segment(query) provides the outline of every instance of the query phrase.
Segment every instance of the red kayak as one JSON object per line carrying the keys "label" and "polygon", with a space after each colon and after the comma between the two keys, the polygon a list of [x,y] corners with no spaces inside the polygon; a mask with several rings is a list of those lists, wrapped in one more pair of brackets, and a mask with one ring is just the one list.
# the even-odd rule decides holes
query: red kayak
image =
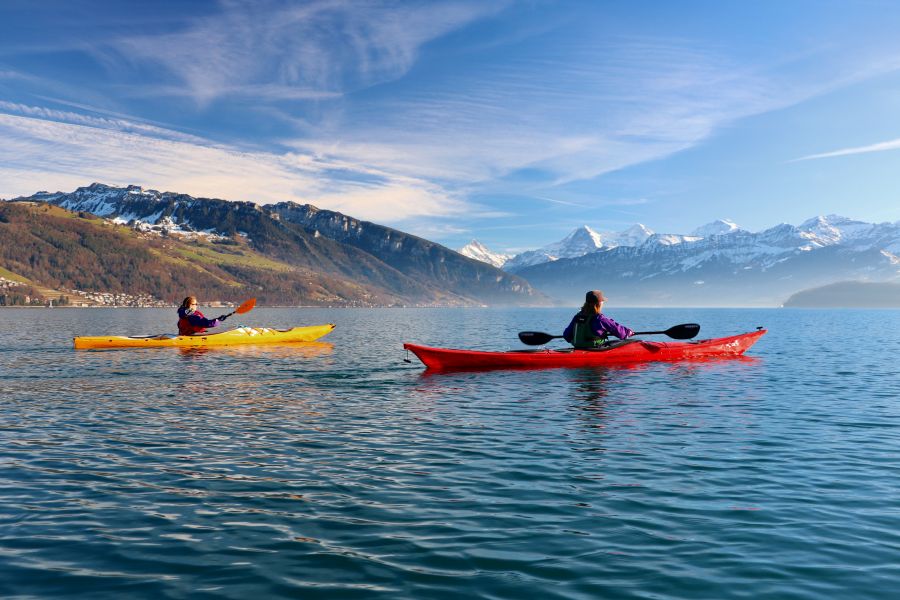
{"label": "red kayak", "polygon": [[414,353],[430,370],[460,370],[522,368],[586,367],[654,361],[673,361],[740,356],[767,332],[764,328],[753,332],[727,337],[685,342],[658,342],[639,339],[631,339],[614,343],[605,348],[584,350],[570,348],[564,349],[517,350],[501,352],[437,348],[405,343],[404,348]]}

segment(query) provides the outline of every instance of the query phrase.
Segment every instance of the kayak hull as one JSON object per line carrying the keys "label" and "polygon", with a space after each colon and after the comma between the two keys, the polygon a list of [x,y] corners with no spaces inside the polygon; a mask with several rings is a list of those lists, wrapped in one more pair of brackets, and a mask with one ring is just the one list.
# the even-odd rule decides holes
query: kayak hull
{"label": "kayak hull", "polygon": [[331,332],[335,328],[334,323],[287,329],[278,329],[259,327],[241,327],[219,333],[212,333],[186,336],[176,335],[144,336],[83,336],[74,338],[74,348],[79,349],[169,347],[203,347],[272,344],[315,341]]}
{"label": "kayak hull", "polygon": [[692,360],[740,356],[766,333],[765,328],[756,331],[733,336],[687,342],[659,342],[643,340],[629,340],[598,350],[558,349],[546,349],[497,352],[437,348],[405,343],[404,348],[414,353],[429,370],[485,370],[489,369],[585,367],[644,362]]}

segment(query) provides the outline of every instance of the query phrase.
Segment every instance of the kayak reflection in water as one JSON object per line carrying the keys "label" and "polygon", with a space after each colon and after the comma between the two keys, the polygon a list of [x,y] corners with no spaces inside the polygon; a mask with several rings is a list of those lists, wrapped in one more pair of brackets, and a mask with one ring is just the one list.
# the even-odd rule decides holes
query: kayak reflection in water
{"label": "kayak reflection in water", "polygon": [[585,302],[578,314],[575,315],[563,333],[564,339],[576,348],[593,348],[601,346],[605,343],[610,335],[617,337],[623,340],[634,335],[634,331],[618,323],[614,320],[602,314],[601,310],[603,303],[606,299],[602,292],[597,289],[586,293]]}
{"label": "kayak reflection in water", "polygon": [[183,301],[178,311],[179,320],[178,325],[179,335],[193,335],[206,333],[207,328],[217,326],[226,319],[229,315],[222,315],[214,319],[207,319],[197,308],[198,304],[196,298],[192,296],[188,296]]}

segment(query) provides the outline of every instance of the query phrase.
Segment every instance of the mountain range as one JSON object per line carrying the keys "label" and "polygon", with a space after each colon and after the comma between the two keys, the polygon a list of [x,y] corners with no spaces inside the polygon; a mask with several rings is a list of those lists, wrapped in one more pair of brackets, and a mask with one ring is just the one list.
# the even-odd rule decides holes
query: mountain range
{"label": "mountain range", "polygon": [[603,248],[608,249],[621,246],[638,246],[652,238],[654,243],[666,245],[688,241],[694,241],[714,235],[721,235],[738,231],[739,227],[729,220],[718,220],[698,228],[688,235],[672,234],[656,234],[644,225],[639,223],[619,232],[607,232],[599,233],[586,225],[578,228],[559,241],[540,248],[513,255],[494,252],[475,239],[458,250],[459,253],[514,273],[524,268],[564,258],[576,258]]}
{"label": "mountain range", "polygon": [[[400,231],[307,204],[284,202],[270,205],[199,198],[133,186],[117,187],[97,183],[69,192],[42,192],[0,203],[0,283],[3,287],[30,285],[32,289],[71,290],[132,294],[171,303],[190,292],[210,300],[235,301],[252,296],[267,304],[367,306],[402,305],[453,306],[578,304],[586,289],[603,289],[613,306],[779,306],[797,292],[841,282],[900,283],[900,223],[866,223],[835,215],[815,217],[797,226],[783,224],[758,232],[747,231],[724,219],[683,234],[659,234],[639,224],[619,232],[598,233],[585,225],[554,244],[514,256],[493,252],[474,240],[459,252]],[[885,288],[857,286],[848,289],[877,291]]]}
{"label": "mountain range", "polygon": [[522,278],[468,258],[438,244],[390,228],[312,206],[287,202],[268,205],[193,197],[189,195],[145,189],[138,186],[117,187],[97,183],[69,192],[42,192],[0,203],[0,267],[24,280],[66,290],[106,286],[105,292],[123,290],[173,301],[189,293],[229,301],[254,295],[261,303],[376,306],[381,305],[543,305],[550,301]]}
{"label": "mountain range", "polygon": [[[791,295],[805,289],[848,280],[875,282],[900,281],[900,223],[866,223],[835,215],[814,217],[797,226],[783,224],[758,232],[749,232],[728,221],[720,221],[701,227],[688,234],[657,234],[639,226],[648,235],[632,236],[633,242],[624,243],[613,235],[608,243],[601,234],[593,251],[584,242],[588,228],[581,228],[554,247],[555,258],[523,266],[517,261],[522,255],[510,259],[502,268],[522,276],[535,286],[560,302],[576,303],[587,289],[602,289],[610,298],[611,304],[645,306],[779,306]],[[566,240],[578,240],[569,246]],[[567,252],[578,255],[566,257]]]}

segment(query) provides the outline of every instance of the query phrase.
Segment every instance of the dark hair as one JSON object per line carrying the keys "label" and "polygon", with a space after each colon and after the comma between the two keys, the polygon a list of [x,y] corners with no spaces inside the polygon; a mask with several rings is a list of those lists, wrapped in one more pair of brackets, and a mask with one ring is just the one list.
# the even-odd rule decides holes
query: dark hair
{"label": "dark hair", "polygon": [[601,304],[605,299],[602,293],[598,290],[587,291],[585,297],[585,301],[581,309],[581,313],[599,313],[599,308]]}
{"label": "dark hair", "polygon": [[197,297],[189,296],[185,298],[181,304],[180,308],[183,309],[188,309],[192,303],[197,301],[196,298]]}
{"label": "dark hair", "polygon": [[581,308],[581,312],[587,314],[594,314],[599,313],[600,304],[594,302],[586,301]]}

